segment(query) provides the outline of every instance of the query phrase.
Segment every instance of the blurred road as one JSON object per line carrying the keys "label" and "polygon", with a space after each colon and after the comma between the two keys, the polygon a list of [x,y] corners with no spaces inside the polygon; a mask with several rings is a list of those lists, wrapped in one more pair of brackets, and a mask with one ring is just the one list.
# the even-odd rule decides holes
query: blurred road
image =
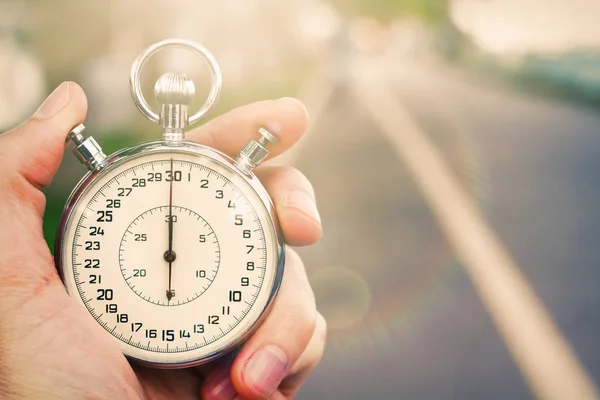
{"label": "blurred road", "polygon": [[[401,161],[347,86],[341,85],[295,164],[314,182],[326,232],[321,244],[301,251],[316,292],[318,304],[330,321],[330,336],[325,358],[298,398],[305,399],[527,399],[532,398],[464,272],[456,262],[431,213]],[[600,124],[600,113],[578,106],[556,103],[478,80],[468,74],[429,63],[401,63],[390,85],[426,133],[437,144],[468,191],[478,200],[489,221],[516,260],[595,379],[600,381],[600,308],[598,304],[600,247],[595,242],[600,235],[600,141],[596,132]]]}

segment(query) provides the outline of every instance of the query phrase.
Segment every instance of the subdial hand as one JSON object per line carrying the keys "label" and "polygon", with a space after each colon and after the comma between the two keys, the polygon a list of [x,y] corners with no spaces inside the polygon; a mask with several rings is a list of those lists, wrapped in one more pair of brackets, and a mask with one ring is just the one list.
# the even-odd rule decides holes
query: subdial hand
{"label": "subdial hand", "polygon": [[173,230],[174,224],[172,211],[173,197],[173,183],[174,179],[173,170],[173,159],[171,158],[170,170],[169,193],[169,205],[168,228],[168,250],[164,254],[164,260],[168,263],[169,267],[168,280],[168,289],[166,292],[167,301],[171,301],[175,294],[175,292],[172,288],[172,265],[176,258],[176,254],[173,250]]}

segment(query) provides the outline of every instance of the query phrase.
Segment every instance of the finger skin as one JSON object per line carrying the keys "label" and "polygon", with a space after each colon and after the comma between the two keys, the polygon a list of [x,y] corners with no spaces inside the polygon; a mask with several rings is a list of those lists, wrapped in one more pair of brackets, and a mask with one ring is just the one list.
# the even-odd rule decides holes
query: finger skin
{"label": "finger skin", "polygon": [[[270,396],[267,400],[289,400],[293,399],[310,373],[320,361],[323,355],[326,339],[327,325],[323,316],[319,312],[317,315],[315,330],[311,339],[305,350],[289,372],[289,376],[284,379],[277,391]],[[246,399],[238,394],[233,400],[244,400]]]}
{"label": "finger skin", "polygon": [[87,112],[87,100],[82,88],[73,82],[66,82],[68,101],[62,109],[52,116],[47,118],[40,118],[36,114],[19,126],[1,136],[2,146],[7,146],[3,152],[3,158],[12,165],[30,182],[34,185],[41,188],[49,185],[60,164],[64,152],[65,140],[69,131],[84,120]]}
{"label": "finger skin", "polygon": [[[272,347],[283,352],[287,360],[282,380],[304,351],[313,335],[316,319],[316,307],[314,295],[311,288],[301,259],[293,250],[288,249],[286,255],[286,267],[280,291],[269,317],[244,346],[234,362],[231,374],[233,384],[239,394],[250,399],[261,399],[265,397],[261,386],[269,379],[265,375],[262,382],[253,381],[250,369],[252,358],[257,356],[258,352],[263,349]],[[272,393],[281,382],[277,382],[275,386],[270,388]]]}
{"label": "finger skin", "polygon": [[274,203],[282,230],[287,243],[292,246],[303,246],[312,244],[318,241],[323,233],[319,214],[316,205],[314,191],[310,182],[301,172],[291,167],[262,167],[256,170],[256,174],[269,194]]}
{"label": "finger skin", "polygon": [[[232,385],[238,395],[249,400],[269,398],[275,391],[281,382],[287,375],[298,359],[304,352],[314,333],[317,313],[314,296],[308,281],[304,267],[298,255],[293,250],[288,249],[286,255],[286,269],[279,294],[269,315],[264,322],[254,334],[244,345],[235,359],[229,375],[230,380],[227,384]],[[210,394],[217,388],[220,392],[226,386],[221,379],[217,382],[209,377],[202,391],[203,398],[208,399],[220,398]],[[264,354],[277,354],[279,357],[268,363],[264,362]]]}
{"label": "finger skin", "polygon": [[43,237],[41,227],[45,199],[39,189],[49,184],[61,161],[67,134],[72,127],[82,122],[85,116],[87,103],[81,90],[74,82],[61,85],[36,113],[20,126],[0,136],[0,244],[2,256],[0,260],[0,289],[3,295],[0,307],[0,398],[21,399],[74,399],[84,398],[143,399],[143,390],[123,355],[103,330],[75,300],[69,297],[59,279],[49,250]]}
{"label": "finger skin", "polygon": [[232,157],[237,155],[249,140],[259,138],[258,128],[264,127],[277,137],[278,143],[268,145],[270,157],[274,157],[292,147],[301,137],[307,127],[307,110],[301,102],[292,98],[282,98],[277,100],[262,101],[239,107],[202,125],[186,134],[187,139],[195,141],[218,150]]}
{"label": "finger skin", "polygon": [[310,373],[317,365],[321,361],[325,347],[327,332],[327,326],[326,321],[320,313],[317,313],[316,326],[312,337],[304,352],[291,369],[289,375],[281,384],[279,388],[279,392],[289,399],[293,398]]}
{"label": "finger skin", "polygon": [[81,88],[73,82],[64,83],[67,96],[65,105],[50,116],[42,118],[38,113],[19,126],[0,136],[0,206],[0,226],[11,228],[0,230],[0,242],[3,246],[3,262],[5,267],[0,269],[0,288],[6,295],[0,309],[28,298],[35,296],[48,287],[59,282],[50,252],[43,238],[42,231],[42,217],[45,205],[45,197],[39,189],[49,184],[61,161],[67,134],[72,127],[84,119],[87,107],[87,102]]}

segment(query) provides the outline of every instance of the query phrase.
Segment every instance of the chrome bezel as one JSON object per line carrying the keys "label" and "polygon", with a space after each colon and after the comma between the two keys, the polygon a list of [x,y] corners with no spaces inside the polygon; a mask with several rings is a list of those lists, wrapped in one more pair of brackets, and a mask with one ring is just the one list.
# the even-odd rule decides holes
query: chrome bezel
{"label": "chrome bezel", "polygon": [[[136,158],[155,153],[184,153],[208,157],[230,169],[244,179],[257,194],[270,217],[272,230],[277,248],[275,252],[277,256],[276,269],[273,285],[266,304],[251,328],[238,337],[229,345],[201,358],[183,363],[163,363],[151,362],[134,357],[123,352],[127,358],[140,364],[157,368],[173,369],[191,367],[207,363],[221,357],[237,348],[251,336],[262,323],[271,309],[280,287],[283,276],[285,260],[285,243],[274,206],[266,191],[254,174],[241,170],[232,158],[214,149],[186,140],[175,145],[169,144],[165,141],[155,141],[143,143],[117,152],[107,158],[103,168],[98,171],[91,171],[82,178],[69,197],[63,210],[55,242],[55,262],[61,279],[65,282],[65,275],[68,271],[63,263],[63,251],[67,227],[71,221],[71,217],[78,202],[87,191],[91,189],[97,180],[121,164]],[[79,294],[68,293],[74,296]]]}

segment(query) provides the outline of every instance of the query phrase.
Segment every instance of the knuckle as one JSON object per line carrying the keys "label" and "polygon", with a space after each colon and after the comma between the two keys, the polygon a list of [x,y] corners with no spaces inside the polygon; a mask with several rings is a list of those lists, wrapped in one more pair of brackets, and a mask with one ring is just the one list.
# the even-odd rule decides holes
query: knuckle
{"label": "knuckle", "polygon": [[290,166],[264,166],[266,167],[261,167],[257,170],[257,174],[262,182],[268,184],[268,186],[280,186],[284,188],[299,188],[308,192],[312,196],[314,197],[314,189],[308,178],[299,170]]}
{"label": "knuckle", "polygon": [[323,346],[320,346],[324,349],[327,338],[327,323],[323,315],[319,312],[317,312],[315,331],[314,335],[316,340]]}
{"label": "knuckle", "polygon": [[27,206],[39,215],[43,214],[46,203],[46,198],[45,194],[24,177],[19,174],[15,174],[9,185],[12,194],[19,204]]}
{"label": "knuckle", "polygon": [[307,189],[313,194],[313,190],[312,185],[306,176],[299,170],[293,167],[285,166],[281,168],[280,172],[281,176],[281,180],[285,182],[290,182]]}
{"label": "knuckle", "polygon": [[317,314],[315,330],[305,352],[306,357],[299,367],[302,370],[307,372],[312,370],[319,364],[323,357],[326,343],[326,324],[324,319],[320,313]]}
{"label": "knuckle", "polygon": [[259,174],[268,177],[274,177],[277,179],[277,183],[282,183],[294,181],[298,179],[306,179],[304,175],[297,169],[293,167],[289,166],[264,166],[259,170]]}
{"label": "knuckle", "polygon": [[280,315],[286,315],[286,318],[280,320],[278,325],[282,332],[294,332],[308,344],[315,331],[317,320],[317,314],[315,298],[303,268],[302,262],[296,252],[290,249],[287,250],[286,271],[280,295],[279,305]]}
{"label": "knuckle", "polygon": [[325,343],[315,339],[315,348],[312,354],[312,358],[310,361],[308,368],[310,370],[314,369],[321,361],[323,358],[325,350]]}
{"label": "knuckle", "polygon": [[315,328],[311,342],[311,346],[313,349],[311,353],[312,356],[311,359],[310,367],[313,368],[320,362],[324,354],[326,344],[327,330],[327,326],[326,322],[324,318],[321,314],[317,312]]}
{"label": "knuckle", "polygon": [[314,334],[316,327],[316,310],[309,302],[303,301],[297,301],[295,306],[290,308],[288,312],[289,317],[285,319],[288,323],[284,323],[280,325],[283,329],[282,332],[297,332],[298,337],[303,338],[304,343],[308,343]]}
{"label": "knuckle", "polygon": [[313,307],[304,306],[302,313],[298,315],[300,325],[303,326],[303,329],[309,339],[313,336],[316,328],[316,311]]}
{"label": "knuckle", "polygon": [[294,269],[298,268],[299,266],[303,268],[303,264],[302,260],[300,256],[295,250],[288,246],[287,248],[286,246],[286,267],[290,267]]}
{"label": "knuckle", "polygon": [[311,310],[311,317],[314,318],[316,311],[316,301],[315,296],[307,276],[303,262],[299,254],[288,246],[286,249],[286,277],[289,285],[293,285],[296,293],[300,292],[300,296],[296,297],[302,299],[302,303]]}

